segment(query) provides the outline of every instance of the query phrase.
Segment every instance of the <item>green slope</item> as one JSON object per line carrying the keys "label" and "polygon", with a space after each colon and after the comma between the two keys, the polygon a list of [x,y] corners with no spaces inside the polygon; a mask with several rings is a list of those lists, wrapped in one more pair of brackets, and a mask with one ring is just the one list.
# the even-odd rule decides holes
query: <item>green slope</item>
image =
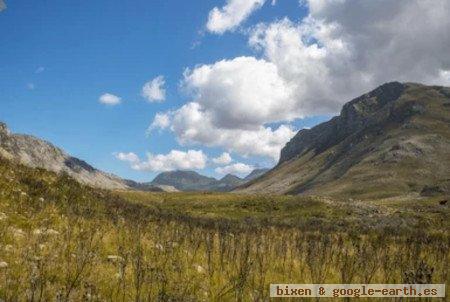
{"label": "green slope", "polygon": [[261,178],[245,186],[241,191],[249,193],[256,192],[326,195],[345,197],[370,198],[390,197],[408,194],[416,195],[425,194],[448,194],[450,186],[450,88],[412,84],[389,83],[346,104],[342,110],[341,115],[311,129],[300,131],[283,150],[279,165]]}

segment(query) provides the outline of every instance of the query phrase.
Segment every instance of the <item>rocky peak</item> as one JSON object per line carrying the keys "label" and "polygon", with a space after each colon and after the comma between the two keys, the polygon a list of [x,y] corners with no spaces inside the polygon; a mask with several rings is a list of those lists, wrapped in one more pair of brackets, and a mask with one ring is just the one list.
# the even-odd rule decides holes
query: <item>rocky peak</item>
{"label": "rocky peak", "polygon": [[279,163],[285,162],[306,152],[313,150],[318,153],[340,142],[347,137],[361,130],[370,125],[376,124],[382,119],[389,118],[391,113],[389,110],[382,111],[401,97],[408,85],[397,82],[391,82],[382,85],[374,90],[355,99],[344,105],[339,116],[333,118],[329,121],[321,124],[311,129],[304,129],[299,131],[289,143],[282,149]]}
{"label": "rocky peak", "polygon": [[347,103],[341,111],[340,115],[311,129],[299,131],[282,151],[279,164],[270,172],[255,181],[241,187],[238,191],[248,193],[305,194],[332,196],[360,196],[366,198],[396,196],[407,193],[426,195],[450,193],[450,88],[412,83],[391,82],[383,85]]}
{"label": "rocky peak", "polygon": [[241,178],[239,178],[239,177],[232,174],[228,174],[224,176],[221,180],[222,181],[230,181],[241,180]]}

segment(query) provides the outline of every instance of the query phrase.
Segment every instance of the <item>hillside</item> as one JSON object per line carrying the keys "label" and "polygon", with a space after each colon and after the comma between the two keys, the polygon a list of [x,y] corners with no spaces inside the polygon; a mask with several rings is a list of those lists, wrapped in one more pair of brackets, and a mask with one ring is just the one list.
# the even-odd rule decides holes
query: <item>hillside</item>
{"label": "hillside", "polygon": [[248,175],[244,178],[244,181],[247,182],[251,181],[263,175],[269,171],[271,169],[263,168],[261,169],[256,169],[254,170]]}
{"label": "hillside", "polygon": [[391,82],[382,86],[345,104],[340,115],[311,129],[303,129],[283,148],[278,165],[262,177],[244,186],[237,191],[251,193],[259,192],[345,196],[350,196],[364,198],[387,197],[405,194],[427,195],[448,194],[450,185],[450,88],[407,83]]}
{"label": "hillside", "polygon": [[[352,204],[316,197],[190,193],[159,193],[125,190],[114,192],[85,186],[67,176],[28,167],[0,158],[0,301],[240,301],[269,300],[267,288],[287,276],[300,282],[345,283],[349,280],[345,277],[359,267],[365,268],[351,280],[356,283],[409,282],[414,283],[416,276],[422,276],[424,270],[431,273],[424,282],[433,283],[448,283],[447,265],[448,253],[448,206],[443,206],[435,199],[407,202],[396,201],[379,203],[375,202]],[[383,262],[397,264],[383,266]]]}
{"label": "hillside", "polygon": [[61,149],[48,142],[30,135],[16,134],[11,133],[6,124],[0,122],[0,157],[18,162],[32,168],[39,168],[58,173],[66,173],[73,178],[83,184],[98,188],[109,189],[134,189],[148,191],[163,191],[170,190],[170,188],[153,186],[149,184],[145,184],[123,179],[117,176],[99,170],[93,167],[84,161],[71,156]]}
{"label": "hillside", "polygon": [[29,135],[16,134],[12,134],[4,123],[0,123],[0,156],[10,160],[14,160],[30,167],[35,168],[41,168],[58,173],[66,173],[80,182],[86,184],[96,187],[111,189],[123,189],[128,187],[126,183],[118,177],[98,170],[85,162],[68,154],[50,143]]}

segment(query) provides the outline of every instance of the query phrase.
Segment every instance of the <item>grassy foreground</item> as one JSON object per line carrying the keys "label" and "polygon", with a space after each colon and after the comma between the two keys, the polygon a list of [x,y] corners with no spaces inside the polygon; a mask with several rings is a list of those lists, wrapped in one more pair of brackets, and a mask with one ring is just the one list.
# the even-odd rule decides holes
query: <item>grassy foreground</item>
{"label": "grassy foreground", "polygon": [[80,185],[69,178],[44,171],[31,169],[0,160],[0,300],[11,301],[268,301],[269,283],[449,283],[449,206],[440,205],[437,200],[391,200],[366,202],[317,198],[233,195],[232,194],[109,192],[96,190]]}

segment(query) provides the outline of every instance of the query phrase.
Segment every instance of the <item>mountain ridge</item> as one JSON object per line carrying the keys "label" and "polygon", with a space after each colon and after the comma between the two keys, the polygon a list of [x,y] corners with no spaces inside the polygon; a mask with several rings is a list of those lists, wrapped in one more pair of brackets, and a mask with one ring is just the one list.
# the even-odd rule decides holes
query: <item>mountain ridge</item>
{"label": "mountain ridge", "polygon": [[282,150],[277,166],[262,177],[237,189],[238,192],[252,193],[299,194],[307,194],[344,196],[352,195],[367,198],[380,194],[387,197],[405,194],[421,194],[425,187],[438,186],[440,191],[448,192],[450,185],[450,87],[428,86],[422,84],[391,82],[383,85],[345,104],[342,109],[340,115],[310,129],[300,130]]}
{"label": "mountain ridge", "polygon": [[162,185],[171,186],[181,191],[207,191],[226,192],[231,191],[238,187],[255,178],[260,176],[269,169],[256,169],[244,178],[241,178],[233,174],[228,174],[219,179],[205,176],[197,172],[189,170],[178,170],[159,173],[150,184],[155,185]]}
{"label": "mountain ridge", "polygon": [[[60,148],[47,141],[28,134],[15,134],[10,131],[5,123],[0,122],[0,156],[9,160],[13,160],[32,168],[39,168],[58,173],[66,173],[81,183],[99,188],[117,190],[132,189],[144,191],[164,192],[189,191],[213,191],[226,192],[232,190],[248,181],[249,174],[246,179],[242,179],[234,175],[229,174],[218,180],[214,178],[204,176],[194,171],[173,171],[160,173],[153,181],[143,183],[121,178],[113,174],[102,171],[95,168],[83,160],[72,156]],[[255,170],[250,174],[254,175],[262,171]]]}
{"label": "mountain ridge", "polygon": [[148,191],[164,191],[164,188],[152,186],[146,186],[137,182],[120,178],[119,176],[99,170],[95,168],[83,160],[72,156],[60,148],[47,141],[28,134],[16,134],[11,132],[5,123],[0,122],[0,156],[9,160],[16,161],[32,168],[40,168],[57,173],[66,173],[81,183],[95,187],[106,189],[144,189]]}

